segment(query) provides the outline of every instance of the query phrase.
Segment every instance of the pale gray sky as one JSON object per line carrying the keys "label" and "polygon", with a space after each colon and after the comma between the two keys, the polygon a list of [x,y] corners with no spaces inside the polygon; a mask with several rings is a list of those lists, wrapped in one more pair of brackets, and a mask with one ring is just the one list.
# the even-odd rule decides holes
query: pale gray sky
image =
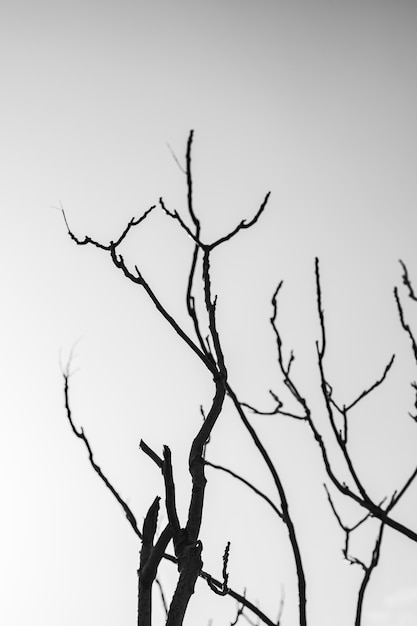
{"label": "pale gray sky", "polygon": [[[74,232],[106,241],[116,237],[131,217],[140,214],[162,196],[170,208],[185,211],[185,181],[166,144],[182,161],[189,129],[195,128],[194,159],[195,197],[206,241],[216,238],[255,213],[266,192],[271,189],[270,205],[257,226],[220,250],[213,261],[213,275],[231,380],[244,400],[269,408],[268,389],[278,387],[273,337],[268,324],[270,297],[279,279],[284,279],[281,316],[286,347],[297,350],[299,380],[314,396],[314,342],[318,333],[314,296],[314,255],[321,257],[324,302],[329,328],[329,369],[335,389],[346,403],[379,375],[393,351],[399,353],[387,392],[355,415],[354,446],[372,487],[381,497],[400,485],[414,465],[417,430],[406,415],[414,401],[408,384],[416,375],[406,338],[399,328],[391,289],[402,281],[398,258],[404,259],[417,283],[416,213],[417,5],[406,1],[278,1],[30,2],[24,0],[2,5],[0,24],[0,70],[2,89],[0,125],[0,195],[2,315],[0,404],[3,428],[0,456],[4,511],[0,521],[2,547],[0,622],[12,626],[32,623],[47,626],[135,624],[138,546],[123,515],[90,469],[80,442],[74,440],[65,419],[59,362],[77,341],[72,394],[76,422],[86,428],[99,463],[142,519],[155,494],[163,494],[159,473],[137,449],[141,436],[158,450],[165,442],[172,446],[180,488],[179,505],[185,516],[188,496],[187,451],[199,418],[199,404],[210,402],[211,382],[140,293],[124,281],[99,250],[74,247],[57,208],[62,203]],[[341,560],[342,537],[323,497],[320,459],[305,428],[268,418],[255,422],[285,478],[307,565],[310,626],[351,625],[358,575]],[[245,513],[237,509],[236,485],[209,474],[207,523],[203,531],[206,567],[219,575],[225,541],[232,540],[230,586],[243,590],[270,615],[277,613],[282,584],[286,597],[283,626],[296,624],[293,565],[284,530],[263,505],[245,495]],[[126,251],[140,266],[170,310],[185,324],[184,287],[191,245],[171,220],[155,215],[132,238]],[[414,547],[387,532],[385,551],[369,591],[363,626],[410,625],[409,615],[416,615]],[[274,496],[266,470],[253,452],[232,411],[227,411],[212,440],[211,458],[244,472]],[[233,619],[235,604],[213,596],[199,583],[187,624],[222,626]],[[415,491],[397,514],[416,527]],[[262,554],[246,541],[261,528]],[[167,567],[162,576],[169,590],[174,572]],[[412,322],[417,310],[407,309]]]}

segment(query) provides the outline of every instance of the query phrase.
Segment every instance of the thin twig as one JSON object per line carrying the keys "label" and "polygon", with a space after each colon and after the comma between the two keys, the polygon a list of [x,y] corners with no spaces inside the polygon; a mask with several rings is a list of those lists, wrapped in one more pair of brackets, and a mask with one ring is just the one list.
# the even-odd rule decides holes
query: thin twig
{"label": "thin twig", "polygon": [[411,299],[415,301],[417,301],[417,296],[414,291],[411,281],[409,277],[407,268],[405,264],[402,260],[398,260],[401,265],[403,270],[403,283],[407,288],[409,293],[408,294]]}
{"label": "thin twig", "polygon": [[223,596],[227,595],[228,591],[228,580],[229,576],[227,570],[229,556],[230,546],[230,541],[228,541],[223,556],[223,563],[222,574],[223,580],[221,586],[216,585],[211,582],[211,578],[209,575],[206,579],[209,586],[217,595]]}
{"label": "thin twig", "polygon": [[66,414],[72,430],[76,437],[82,440],[88,452],[89,461],[94,470],[111,493],[122,507],[129,522],[133,530],[138,537],[142,540],[142,534],[138,527],[136,519],[131,509],[105,475],[94,459],[93,452],[87,437],[82,427],[79,431],[73,422],[69,399],[69,381],[70,373],[69,368],[70,364],[68,363],[66,371],[63,372],[64,382],[64,393]]}
{"label": "thin twig", "polygon": [[78,245],[85,245],[90,244],[103,250],[110,251],[112,247],[117,248],[122,242],[126,237],[131,228],[139,224],[146,219],[147,216],[155,209],[156,205],[153,205],[140,217],[136,219],[134,218],[131,219],[119,237],[114,243],[112,240],[109,244],[105,245],[100,243],[88,236],[85,236],[83,241],[76,237],[70,229],[66,215],[63,209],[61,209],[66,226],[71,239]]}
{"label": "thin twig", "polygon": [[213,463],[209,461],[205,460],[205,465],[216,469],[224,472],[232,476],[244,484],[248,487],[261,498],[267,502],[278,516],[282,519],[283,518],[283,514],[268,496],[267,496],[251,483],[246,479],[241,476],[235,472],[223,466]]}
{"label": "thin twig", "polygon": [[155,581],[159,589],[161,598],[161,601],[164,609],[165,615],[166,617],[168,614],[168,605],[165,596],[163,588],[159,578],[156,578]]}
{"label": "thin twig", "polygon": [[331,508],[337,520],[339,525],[345,534],[345,542],[343,550],[343,556],[348,563],[359,566],[364,572],[363,577],[358,592],[355,621],[355,626],[360,626],[365,594],[373,571],[378,565],[385,523],[383,522],[380,523],[377,537],[374,546],[370,562],[367,564],[361,559],[351,555],[349,550],[350,546],[350,539],[351,533],[358,529],[361,525],[371,517],[369,513],[352,526],[345,525],[337,511],[329,491],[326,485],[324,485]]}
{"label": "thin twig", "polygon": [[[239,620],[243,613],[245,608],[243,604],[240,604],[238,603],[236,616],[234,620],[230,623],[230,626],[236,626]],[[247,590],[244,590],[244,595],[246,591]]]}
{"label": "thin twig", "polygon": [[395,358],[395,354],[393,354],[390,360],[386,366],[383,373],[379,379],[375,382],[368,388],[363,391],[355,400],[345,407],[345,410],[348,411],[354,407],[358,403],[378,387],[384,382],[394,362]]}
{"label": "thin twig", "polygon": [[265,209],[270,196],[271,192],[267,192],[257,212],[253,218],[249,221],[243,220],[228,234],[220,238],[208,246],[210,250],[212,250],[219,245],[231,239],[240,231],[244,229],[248,229],[252,227],[259,219]]}
{"label": "thin twig", "polygon": [[246,407],[254,413],[258,415],[267,416],[282,415],[294,419],[298,420],[305,421],[306,419],[305,415],[299,415],[292,412],[282,410],[283,403],[275,393],[271,390],[268,391],[274,400],[275,400],[276,404],[275,408],[269,411],[261,410],[245,402],[241,402],[242,406]]}
{"label": "thin twig", "polygon": [[394,291],[394,296],[397,306],[400,322],[403,329],[408,335],[412,346],[413,356],[417,364],[417,342],[409,325],[405,320],[404,312],[402,306],[399,296],[397,288],[395,286]]}
{"label": "thin twig", "polygon": [[299,616],[300,626],[306,626],[307,622],[306,607],[307,598],[306,593],[306,582],[301,553],[293,521],[291,516],[284,486],[280,478],[276,468],[269,455],[253,427],[250,423],[237,397],[229,383],[226,383],[227,391],[245,427],[249,433],[254,444],[260,453],[270,472],[278,492],[281,504],[283,520],[287,528],[294,558],[297,576],[299,608]]}

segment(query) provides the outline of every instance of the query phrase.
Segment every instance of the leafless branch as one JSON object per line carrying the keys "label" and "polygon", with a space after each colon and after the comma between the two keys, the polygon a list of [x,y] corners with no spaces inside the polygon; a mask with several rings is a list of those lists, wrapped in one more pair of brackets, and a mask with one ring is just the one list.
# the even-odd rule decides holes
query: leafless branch
{"label": "leafless branch", "polygon": [[275,408],[269,411],[264,411],[257,408],[245,402],[241,402],[242,406],[247,408],[257,415],[269,416],[280,415],[293,418],[293,419],[305,421],[306,419],[305,415],[300,415],[287,411],[282,410],[283,404],[279,397],[271,390],[268,391],[276,403]]}
{"label": "leafless branch", "polygon": [[173,531],[174,539],[174,545],[177,556],[180,556],[176,546],[175,545],[177,536],[180,529],[180,525],[176,507],[175,492],[175,487],[172,468],[171,457],[171,452],[168,446],[165,445],[163,450],[164,454],[163,473],[165,485],[166,503],[166,508],[169,522]]}
{"label": "leafless branch", "polygon": [[233,403],[239,415],[255,446],[261,455],[270,472],[279,495],[282,509],[282,518],[287,528],[294,558],[297,575],[298,589],[299,611],[300,626],[306,626],[307,622],[306,609],[306,583],[300,548],[298,542],[294,525],[290,512],[285,490],[276,468],[255,430],[246,416],[241,404],[229,383],[226,383],[227,392]]}
{"label": "leafless branch", "polygon": [[72,430],[76,437],[83,442],[88,452],[88,456],[90,464],[107,488],[122,507],[129,522],[133,530],[138,537],[142,540],[142,534],[138,528],[136,519],[131,509],[105,475],[99,466],[95,461],[92,449],[87,437],[82,427],[79,431],[76,427],[72,418],[72,413],[69,398],[69,390],[70,364],[69,362],[66,369],[63,373],[64,381],[64,397],[66,414]]}
{"label": "leafless branch", "polygon": [[415,479],[417,475],[417,467],[411,474],[407,480],[406,481],[404,485],[400,490],[395,492],[392,498],[392,501],[391,508],[393,508],[403,496]]}
{"label": "leafless branch", "polygon": [[415,361],[417,362],[417,342],[409,325],[405,319],[404,313],[398,292],[398,290],[395,286],[394,291],[394,296],[397,306],[400,322],[403,329],[408,335],[410,340]]}
{"label": "leafless branch", "polygon": [[364,573],[358,592],[355,621],[355,626],[360,626],[366,589],[369,583],[373,571],[378,565],[385,523],[381,522],[370,561],[368,565],[361,559],[351,555],[349,550],[351,533],[358,529],[361,525],[371,517],[370,512],[362,518],[355,524],[351,526],[345,525],[337,511],[329,491],[326,485],[324,485],[329,503],[339,525],[345,534],[345,541],[343,550],[343,554],[346,561],[354,565],[358,565],[362,569]]}
{"label": "leafless branch", "polygon": [[61,207],[61,209],[66,226],[71,239],[78,245],[85,245],[90,244],[94,246],[104,250],[109,251],[113,248],[117,248],[122,242],[126,237],[131,228],[139,224],[146,219],[147,216],[152,212],[156,205],[153,205],[140,217],[136,219],[134,218],[131,219],[119,237],[115,242],[111,242],[107,245],[102,244],[93,239],[86,235],[83,240],[78,239],[73,233],[70,229],[64,210]]}
{"label": "leafless branch", "polygon": [[[358,476],[347,448],[346,442],[337,429],[332,410],[332,403],[330,398],[331,390],[326,379],[324,371],[324,360],[326,344],[325,323],[322,302],[319,266],[318,258],[316,261],[315,267],[316,279],[317,306],[321,331],[321,343],[317,342],[318,363],[322,390],[329,419],[337,442],[348,467],[350,475],[358,490],[359,494],[338,479],[332,469],[324,442],[317,430],[309,413],[308,422],[320,447],[327,474],[339,491],[350,498],[369,511],[373,517],[377,517],[380,521],[414,541],[417,541],[417,533],[389,516],[388,512],[392,509],[417,475],[417,470],[414,471],[400,492],[396,496],[387,510],[383,510],[380,505],[376,504],[368,494]],[[369,389],[371,390],[380,384],[386,377],[393,362],[392,357],[381,378]],[[350,408],[357,402],[355,401]]]}
{"label": "leafless branch", "polygon": [[[284,281],[280,281],[271,299],[272,310],[272,314],[270,318],[270,323],[275,336],[278,364],[284,380],[284,383],[298,404],[303,410],[303,415],[292,414],[288,415],[297,419],[303,420],[307,420],[308,408],[306,402],[295,383],[290,372],[292,363],[294,362],[294,355],[292,351],[286,365],[284,361],[283,348],[283,344],[277,324],[278,304],[278,296]],[[273,397],[278,398],[270,392]]]}
{"label": "leafless branch", "polygon": [[188,211],[194,226],[194,240],[195,244],[187,284],[186,301],[187,311],[193,323],[194,329],[202,352],[214,363],[214,360],[209,348],[204,341],[198,316],[195,307],[195,300],[193,296],[193,288],[195,275],[199,253],[201,248],[200,239],[201,224],[194,211],[193,198],[193,181],[191,163],[192,165],[192,153],[193,131],[191,130],[187,141],[186,162],[187,192],[187,201]]}
{"label": "leafless branch", "polygon": [[[332,389],[325,377],[323,365],[326,347],[326,338],[324,314],[320,279],[319,260],[315,259],[315,266],[317,306],[318,311],[321,339],[316,345],[321,386],[326,408],[338,445],[341,449],[354,482],[360,493],[358,493],[337,477],[333,470],[325,443],[312,418],[310,409],[305,399],[299,391],[294,381],[288,372],[288,367],[284,363],[281,337],[276,323],[277,311],[277,297],[282,285],[282,281],[278,286],[272,298],[273,313],[271,317],[271,322],[276,338],[279,366],[284,377],[284,381],[294,397],[298,401],[304,412],[306,420],[320,449],[326,472],[334,485],[340,492],[354,501],[369,512],[372,516],[377,518],[388,526],[406,536],[413,541],[417,541],[417,533],[403,524],[394,519],[371,499],[365,490],[355,470],[346,446],[347,436],[347,425],[345,425],[345,433],[340,433],[334,419],[332,407],[337,407],[337,411],[342,411],[332,397]],[[392,358],[384,371],[383,378],[387,375],[392,363]],[[414,472],[406,484],[406,488],[414,478]],[[380,385],[379,380],[376,386]]]}
{"label": "leafless branch", "polygon": [[283,515],[276,505],[273,503],[271,499],[262,492],[246,479],[241,476],[235,472],[223,466],[213,463],[209,461],[205,460],[205,465],[224,472],[232,476],[244,484],[261,498],[267,502],[278,516],[282,519]]}
{"label": "leafless branch", "polygon": [[379,379],[375,382],[368,388],[361,392],[359,396],[347,406],[345,408],[346,411],[349,411],[351,409],[363,399],[378,387],[385,381],[388,374],[394,362],[395,358],[395,354],[393,354],[390,360],[386,366],[383,373]]}
{"label": "leafless branch", "polygon": [[220,238],[208,246],[207,247],[212,250],[219,245],[231,239],[240,231],[252,227],[259,219],[265,209],[270,196],[270,192],[268,192],[264,198],[257,212],[253,218],[249,221],[243,220],[228,234]]}
{"label": "leafless branch", "polygon": [[[236,616],[235,618],[230,624],[230,626],[236,626],[238,622],[240,617],[243,615],[244,609],[245,608],[243,604],[240,605],[240,607],[238,603]],[[246,591],[247,590],[244,590],[244,596]]]}
{"label": "leafless branch", "polygon": [[411,387],[414,389],[415,393],[415,397],[414,406],[416,410],[416,414],[412,414],[411,412],[409,412],[409,416],[416,422],[417,422],[417,382],[415,381],[414,380],[411,384]]}
{"label": "leafless branch", "polygon": [[209,586],[217,595],[223,596],[227,595],[228,591],[228,580],[229,576],[227,570],[229,556],[230,546],[230,542],[228,542],[225,549],[223,556],[223,562],[222,575],[223,579],[222,583],[220,587],[218,585],[211,582],[211,578],[209,575],[206,579]]}
{"label": "leafless branch", "polygon": [[164,591],[161,583],[158,577],[157,579],[156,577],[155,581],[158,587],[160,592],[161,600],[166,617],[167,617],[168,613],[168,605],[166,600]]}
{"label": "leafless branch", "polygon": [[403,283],[407,288],[409,293],[408,294],[411,299],[415,301],[417,301],[417,297],[414,291],[411,281],[409,277],[407,268],[405,264],[402,260],[398,260],[401,265],[403,270]]}
{"label": "leafless branch", "polygon": [[159,201],[160,206],[166,215],[178,221],[180,225],[183,229],[196,244],[199,248],[205,249],[206,247],[191,230],[176,210],[172,212],[166,206],[164,200],[160,196]]}
{"label": "leafless branch", "polygon": [[385,524],[381,521],[370,563],[366,568],[364,576],[358,593],[357,608],[355,619],[355,626],[361,626],[361,622],[364,598],[366,589],[373,571],[378,566]]}
{"label": "leafless branch", "polygon": [[162,459],[141,439],[139,446],[140,449],[152,459],[161,470],[163,470],[163,467],[164,463]]}
{"label": "leafless branch", "polygon": [[167,142],[166,144],[175,162],[179,168],[182,172],[182,173],[186,174],[186,171],[179,161],[179,160],[176,155],[170,144]]}
{"label": "leafless branch", "polygon": [[284,608],[285,597],[284,588],[281,589],[281,594],[279,610],[278,612],[277,623],[276,621],[277,626],[280,626]]}
{"label": "leafless branch", "polygon": [[159,496],[153,502],[148,511],[143,524],[142,536],[143,536],[138,575],[138,626],[151,626],[152,618],[152,587],[156,577],[157,570],[166,548],[172,537],[172,528],[168,525],[162,532],[156,544],[154,546],[154,539],[156,530],[159,508]]}
{"label": "leafless branch", "polygon": [[[229,588],[226,594],[245,606],[249,610],[255,614],[262,622],[268,626],[277,626],[275,622],[271,619],[264,613],[254,604],[248,600],[247,601],[246,595],[242,595]],[[218,589],[222,588],[223,583],[217,580],[209,574],[203,570],[200,574],[200,577],[207,581],[209,578],[212,585],[213,583]],[[244,593],[246,594],[246,589]]]}
{"label": "leafless branch", "polygon": [[[167,207],[162,197],[159,198],[159,202],[160,206],[166,215],[178,221],[183,230],[192,238],[196,245],[204,251],[211,251],[218,246],[230,240],[239,232],[244,229],[248,229],[254,225],[258,221],[266,206],[271,193],[268,191],[255,216],[250,221],[242,220],[231,232],[215,241],[210,244],[206,244],[201,241],[198,234],[193,233],[189,226],[184,221],[178,211],[170,211]],[[199,224],[192,209],[189,210],[195,225]]]}

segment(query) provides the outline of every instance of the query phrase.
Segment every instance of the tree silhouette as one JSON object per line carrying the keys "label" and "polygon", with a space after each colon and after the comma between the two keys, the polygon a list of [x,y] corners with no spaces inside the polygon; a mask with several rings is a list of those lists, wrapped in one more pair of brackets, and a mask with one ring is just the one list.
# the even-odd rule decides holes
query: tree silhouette
{"label": "tree silhouette", "polygon": [[[365,595],[373,571],[378,566],[384,536],[387,530],[395,531],[413,542],[417,541],[417,531],[395,517],[394,510],[417,476],[417,468],[412,470],[406,480],[392,493],[379,500],[373,497],[349,447],[349,418],[354,409],[386,381],[396,358],[391,356],[379,377],[347,403],[337,398],[329,379],[326,363],[327,340],[319,260],[315,260],[316,297],[320,336],[316,343],[317,369],[322,405],[332,435],[325,437],[300,382],[293,373],[295,358],[292,352],[286,353],[278,322],[278,300],[283,282],[279,284],[272,297],[270,323],[275,341],[279,376],[292,399],[291,409],[274,391],[269,392],[275,406],[269,410],[262,410],[240,398],[229,379],[217,314],[217,296],[213,293],[211,263],[215,250],[255,226],[266,210],[270,194],[266,194],[253,217],[242,221],[227,234],[210,243],[204,242],[200,221],[194,207],[192,165],[193,130],[188,138],[184,171],[187,183],[187,216],[170,209],[162,197],[138,218],[132,218],[116,240],[103,244],[88,236],[79,239],[71,230],[63,210],[63,216],[71,239],[79,246],[90,245],[108,253],[114,265],[129,281],[143,288],[156,310],[168,323],[176,334],[202,363],[213,382],[213,397],[208,412],[201,410],[203,419],[190,446],[188,462],[191,485],[187,518],[181,521],[176,504],[176,487],[170,447],[165,444],[160,454],[141,439],[138,447],[158,468],[162,475],[168,524],[157,534],[160,497],[154,497],[140,529],[134,512],[95,460],[91,444],[83,429],[75,426],[70,401],[71,356],[63,373],[66,414],[74,435],[82,441],[87,450],[90,464],[121,507],[133,531],[141,541],[138,575],[138,626],[150,626],[152,622],[152,590],[155,582],[160,589],[168,626],[182,625],[198,577],[204,579],[215,594],[236,600],[238,604],[234,625],[244,618],[251,624],[256,617],[259,623],[275,626],[281,624],[284,601],[281,597],[278,615],[268,616],[244,590],[236,591],[229,579],[228,569],[230,542],[225,545],[221,581],[203,569],[204,551],[199,535],[205,512],[206,469],[210,468],[242,484],[270,507],[286,529],[292,552],[298,587],[298,624],[307,626],[307,586],[302,554],[285,482],[248,416],[279,416],[302,422],[316,442],[328,480],[324,486],[329,504],[329,511],[344,534],[342,552],[347,563],[360,567],[363,573],[357,595],[355,626],[360,626]],[[120,252],[120,247],[134,228],[139,227],[155,210],[176,221],[177,226],[194,242],[185,296],[186,310],[192,323],[193,335],[189,334],[164,306],[138,266],[131,267]],[[210,461],[206,457],[210,437],[223,412],[226,399],[231,402],[252,441],[253,448],[261,457],[275,485],[275,501],[249,480],[230,468]],[[354,533],[372,518],[378,523],[370,560],[366,561],[351,551],[351,539]],[[170,562],[178,569],[177,584],[172,597],[167,601],[158,573],[162,560]],[[404,312],[400,293],[396,287],[394,294],[400,325],[409,340],[417,365],[417,342]],[[348,524],[344,521],[335,497],[337,493],[347,501],[352,501],[358,509],[357,521]],[[403,283],[411,301],[417,301],[406,265],[401,261]],[[202,291],[203,315],[194,295],[199,283]],[[416,395],[415,412],[409,416],[417,422],[417,382],[411,382]],[[335,458],[343,460],[343,472]]]}

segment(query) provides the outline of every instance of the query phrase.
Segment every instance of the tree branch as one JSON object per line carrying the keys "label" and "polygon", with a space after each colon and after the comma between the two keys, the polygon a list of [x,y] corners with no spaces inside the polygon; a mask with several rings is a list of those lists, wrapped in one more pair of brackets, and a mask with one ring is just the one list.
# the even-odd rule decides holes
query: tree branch
{"label": "tree branch", "polygon": [[66,414],[72,430],[76,437],[82,440],[88,452],[89,463],[105,485],[123,509],[127,519],[136,535],[142,540],[142,534],[137,525],[136,519],[132,511],[126,502],[122,498],[117,490],[116,490],[97,464],[94,459],[92,449],[83,429],[77,430],[73,421],[69,398],[69,384],[70,370],[69,372],[70,363],[68,363],[66,369],[63,373],[64,381],[64,397]]}
{"label": "tree branch", "polygon": [[223,466],[215,464],[209,461],[205,460],[204,462],[206,466],[222,471],[232,476],[244,484],[261,498],[266,501],[269,505],[280,518],[283,519],[283,514],[278,508],[272,501],[272,500],[247,480],[233,471]]}

